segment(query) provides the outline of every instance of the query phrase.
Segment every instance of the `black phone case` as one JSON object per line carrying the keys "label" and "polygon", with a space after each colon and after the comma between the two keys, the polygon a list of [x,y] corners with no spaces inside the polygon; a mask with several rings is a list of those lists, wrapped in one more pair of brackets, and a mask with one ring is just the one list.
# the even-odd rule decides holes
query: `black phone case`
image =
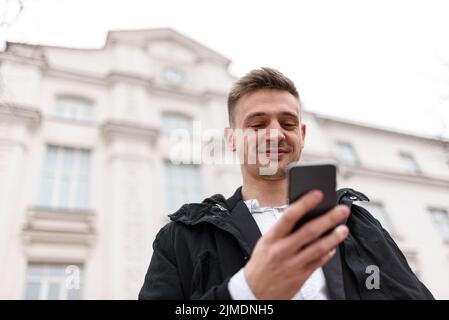
{"label": "black phone case", "polygon": [[[336,166],[332,164],[312,164],[308,165],[295,165],[290,167],[288,172],[289,176],[288,195],[290,204],[306,193],[314,189],[322,190],[324,196],[320,204],[314,209],[302,217],[297,223],[292,231],[296,230],[309,221],[320,216],[330,210],[337,204],[336,191]],[[328,234],[332,229],[324,233],[323,235]]]}

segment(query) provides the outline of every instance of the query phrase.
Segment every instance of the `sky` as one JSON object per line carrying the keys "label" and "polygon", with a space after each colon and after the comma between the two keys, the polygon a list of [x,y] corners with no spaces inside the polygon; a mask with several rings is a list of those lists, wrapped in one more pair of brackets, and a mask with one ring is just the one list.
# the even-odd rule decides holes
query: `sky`
{"label": "sky", "polygon": [[230,71],[238,77],[255,68],[266,66],[277,68],[296,83],[306,110],[373,125],[428,136],[449,136],[449,1],[400,1],[396,0],[358,1],[242,0],[211,1],[195,0],[186,1],[164,0],[24,0],[25,8],[16,22],[2,36],[10,41],[87,48],[102,48],[108,30],[170,27],[231,59]]}

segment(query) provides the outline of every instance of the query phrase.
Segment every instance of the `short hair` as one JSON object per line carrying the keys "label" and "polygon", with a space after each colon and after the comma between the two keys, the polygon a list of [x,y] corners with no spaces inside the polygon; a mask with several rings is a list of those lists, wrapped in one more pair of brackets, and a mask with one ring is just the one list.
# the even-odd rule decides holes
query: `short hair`
{"label": "short hair", "polygon": [[257,90],[266,88],[273,89],[284,90],[290,93],[300,101],[299,95],[294,83],[279,71],[275,69],[266,67],[252,70],[235,82],[230,90],[227,103],[228,107],[228,113],[230,126],[234,127],[234,115],[235,107],[240,98],[246,94]]}

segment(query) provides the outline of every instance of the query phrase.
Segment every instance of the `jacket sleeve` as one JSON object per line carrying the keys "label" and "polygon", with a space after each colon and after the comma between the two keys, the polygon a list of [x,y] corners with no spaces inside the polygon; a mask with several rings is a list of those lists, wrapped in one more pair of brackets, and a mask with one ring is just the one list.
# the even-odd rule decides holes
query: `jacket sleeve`
{"label": "jacket sleeve", "polygon": [[232,300],[228,288],[228,284],[230,279],[228,278],[222,283],[218,285],[212,287],[204,294],[198,299],[202,300]]}
{"label": "jacket sleeve", "polygon": [[176,264],[175,263],[175,256],[170,252],[168,228],[168,224],[160,230],[153,243],[153,254],[144,281],[143,287],[142,287],[138,298],[141,300],[149,300],[154,299],[158,300],[171,299],[182,299],[184,298]]}
{"label": "jacket sleeve", "polygon": [[170,226],[168,225],[159,231],[153,243],[153,253],[150,264],[145,277],[144,283],[138,296],[139,300],[172,300],[193,299],[216,300],[230,300],[231,298],[228,288],[229,278],[221,283],[210,288],[204,293],[198,296],[194,294],[190,296],[183,289],[182,281],[180,275],[183,271],[178,269],[173,239],[171,237]]}
{"label": "jacket sleeve", "polygon": [[[362,285],[358,288],[363,299],[434,299],[433,295],[417,277],[410,267],[405,256],[388,232],[382,226],[379,221],[372,216],[365,208],[352,204],[351,215],[348,221],[348,226],[351,231],[351,238],[346,239],[344,244],[347,248],[345,258],[347,264]],[[365,268],[369,265],[377,265],[381,270],[381,290],[368,290],[364,285],[366,278]]]}
{"label": "jacket sleeve", "polygon": [[404,254],[390,235],[383,227],[381,227],[384,235],[386,239],[390,244],[393,249],[396,253],[402,260],[404,264],[413,275],[415,277],[417,284],[418,287],[420,287],[420,296],[419,298],[424,300],[435,300],[434,296],[433,295],[427,287],[417,278],[415,274],[412,270]]}

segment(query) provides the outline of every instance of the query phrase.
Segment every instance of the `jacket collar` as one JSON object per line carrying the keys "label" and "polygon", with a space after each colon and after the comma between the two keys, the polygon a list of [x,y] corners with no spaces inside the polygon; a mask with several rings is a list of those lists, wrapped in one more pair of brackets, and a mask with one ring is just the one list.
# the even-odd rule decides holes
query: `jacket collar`
{"label": "jacket collar", "polygon": [[261,234],[255,222],[241,198],[241,187],[236,190],[232,197],[227,200],[220,194],[218,194],[206,199],[201,203],[197,203],[185,204],[176,212],[168,216],[173,221],[182,223],[186,225],[195,225],[201,223],[209,223],[220,229],[229,233],[235,238],[247,257],[249,257],[255,245]]}

